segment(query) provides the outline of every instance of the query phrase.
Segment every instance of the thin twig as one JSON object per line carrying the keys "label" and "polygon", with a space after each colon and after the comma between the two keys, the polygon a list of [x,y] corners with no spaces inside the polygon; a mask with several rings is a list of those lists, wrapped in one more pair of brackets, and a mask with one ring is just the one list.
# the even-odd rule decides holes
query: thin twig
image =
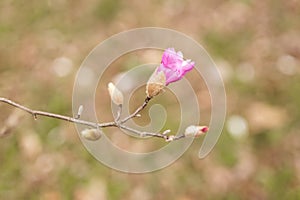
{"label": "thin twig", "polygon": [[118,104],[117,117],[115,118],[115,122],[118,123],[120,119],[122,111],[122,104],[120,104],[119,106]]}
{"label": "thin twig", "polygon": [[141,110],[145,108],[151,98],[146,98],[144,102],[135,112],[124,119],[120,121],[119,121],[121,113],[121,107],[120,107],[116,118],[116,122],[97,123],[78,119],[71,117],[53,113],[36,110],[31,109],[6,98],[0,97],[0,102],[6,103],[10,105],[20,109],[30,114],[35,118],[33,119],[37,119],[37,116],[41,116],[58,119],[74,123],[88,126],[94,128],[115,127],[129,131],[142,137],[146,137],[148,136],[162,138],[166,141],[171,141],[180,139],[186,137],[183,135],[177,136],[171,135],[167,135],[163,133],[157,133],[145,132],[134,129],[123,125],[123,123],[136,116]]}
{"label": "thin twig", "polygon": [[155,137],[162,138],[166,141],[168,142],[181,139],[185,137],[185,135],[177,135],[179,136],[172,135],[168,135],[161,133],[163,134],[159,133],[156,133],[141,131],[128,127],[124,125],[119,125],[119,128],[129,131],[136,134],[141,137]]}
{"label": "thin twig", "polygon": [[30,114],[35,118],[33,119],[37,119],[37,116],[43,116],[51,118],[54,118],[62,120],[67,121],[78,124],[80,124],[95,128],[99,127],[103,127],[116,126],[116,122],[98,123],[92,122],[78,119],[67,116],[42,111],[34,110],[19,104],[11,100],[4,98],[0,97],[0,102],[3,102],[18,108],[25,111]]}
{"label": "thin twig", "polygon": [[134,112],[130,115],[119,122],[122,124],[135,117],[137,117],[137,116],[139,113],[141,111],[145,108],[151,99],[150,97],[146,97],[146,98],[141,106],[137,108],[135,112]]}

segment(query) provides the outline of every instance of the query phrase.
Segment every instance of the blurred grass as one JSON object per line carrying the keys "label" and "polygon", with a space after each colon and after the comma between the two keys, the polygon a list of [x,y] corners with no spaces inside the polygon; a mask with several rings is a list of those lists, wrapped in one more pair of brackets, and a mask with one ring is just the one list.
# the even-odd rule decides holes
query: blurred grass
{"label": "blurred grass", "polygon": [[100,1],[96,8],[95,12],[97,17],[101,20],[102,20],[108,23],[113,20],[116,16],[118,12],[121,8],[121,1],[119,0],[104,0]]}
{"label": "blurred grass", "polygon": [[220,57],[229,61],[232,63],[236,63],[240,61],[242,59],[240,55],[240,52],[242,52],[252,39],[253,35],[250,31],[245,30],[241,30],[236,32],[227,34],[222,33],[215,31],[208,32],[204,37],[204,41],[206,45],[207,44],[209,52],[218,57]]}

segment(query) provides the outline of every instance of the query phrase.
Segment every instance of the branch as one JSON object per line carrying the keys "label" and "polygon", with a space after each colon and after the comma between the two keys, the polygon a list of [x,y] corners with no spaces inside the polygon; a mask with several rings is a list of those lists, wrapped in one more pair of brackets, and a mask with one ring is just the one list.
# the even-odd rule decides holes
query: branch
{"label": "branch", "polygon": [[121,116],[122,110],[122,104],[118,105],[117,115],[115,119],[116,124],[118,122],[119,122]]}
{"label": "branch", "polygon": [[148,104],[151,99],[150,97],[146,97],[146,99],[145,99],[143,104],[141,106],[137,108],[135,112],[130,115],[119,122],[122,124],[133,118],[138,116],[139,112],[143,110]]}
{"label": "branch", "polygon": [[102,127],[104,127],[117,126],[115,122],[100,123],[96,123],[88,121],[78,119],[67,116],[51,113],[37,110],[33,110],[29,108],[19,104],[11,100],[1,97],[0,98],[0,102],[3,102],[18,108],[32,115],[34,118],[36,120],[38,116],[43,116],[51,118],[55,118],[61,120],[68,121],[73,123],[80,124],[95,128]]}
{"label": "branch", "polygon": [[[33,110],[6,98],[0,97],[0,102],[2,102],[10,105],[20,109],[32,115],[36,121],[38,116],[42,116],[66,121],[77,124],[85,125],[94,128],[116,127],[120,128],[121,129],[129,131],[139,136],[144,137],[154,137],[161,138],[168,142],[171,141],[180,139],[185,137],[185,135],[176,136],[172,135],[167,135],[170,131],[171,130],[167,130],[162,133],[143,132],[123,125],[123,123],[127,122],[128,120],[137,116],[140,111],[144,109],[147,105],[151,98],[147,97],[142,105],[133,113],[127,117],[122,120],[120,120],[121,110],[121,106],[120,106],[118,111],[117,116],[114,122],[98,123],[82,120],[78,119],[78,116],[79,118],[81,113],[79,113],[75,118],[58,114],[36,110]],[[78,109],[82,111],[82,108]]]}
{"label": "branch", "polygon": [[156,133],[140,131],[137,130],[123,125],[120,125],[119,128],[132,132],[139,135],[141,137],[156,137],[165,139],[166,142],[168,142],[180,139],[185,137],[185,135],[181,135],[177,136],[173,135],[165,135],[171,131],[169,130],[167,130],[162,133]]}

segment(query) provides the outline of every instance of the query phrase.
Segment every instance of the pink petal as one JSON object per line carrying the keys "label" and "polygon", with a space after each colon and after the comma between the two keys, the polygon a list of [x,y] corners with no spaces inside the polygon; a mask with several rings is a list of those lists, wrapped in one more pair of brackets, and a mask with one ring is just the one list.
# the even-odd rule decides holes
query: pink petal
{"label": "pink petal", "polygon": [[170,68],[171,69],[176,70],[177,66],[181,64],[183,60],[182,57],[181,57],[178,55],[177,54],[173,48],[168,48],[170,49],[167,49],[164,53],[162,57],[162,61],[161,62],[166,68]]}
{"label": "pink petal", "polygon": [[157,69],[158,72],[163,71],[166,77],[166,85],[170,84],[169,83],[177,81],[181,79],[188,71],[192,70],[195,64],[195,63],[190,60],[185,60],[183,59],[183,55],[181,51],[176,52],[174,48],[169,48],[164,51],[162,58],[161,64]]}

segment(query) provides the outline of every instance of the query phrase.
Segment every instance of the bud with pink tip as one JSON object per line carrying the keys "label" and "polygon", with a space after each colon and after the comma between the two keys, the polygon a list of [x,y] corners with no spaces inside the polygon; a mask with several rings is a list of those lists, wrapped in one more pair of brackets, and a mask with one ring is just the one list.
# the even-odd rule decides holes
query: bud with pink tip
{"label": "bud with pink tip", "polygon": [[209,128],[206,126],[198,126],[192,125],[188,127],[187,127],[184,134],[186,138],[187,137],[197,137],[203,135],[208,132]]}

